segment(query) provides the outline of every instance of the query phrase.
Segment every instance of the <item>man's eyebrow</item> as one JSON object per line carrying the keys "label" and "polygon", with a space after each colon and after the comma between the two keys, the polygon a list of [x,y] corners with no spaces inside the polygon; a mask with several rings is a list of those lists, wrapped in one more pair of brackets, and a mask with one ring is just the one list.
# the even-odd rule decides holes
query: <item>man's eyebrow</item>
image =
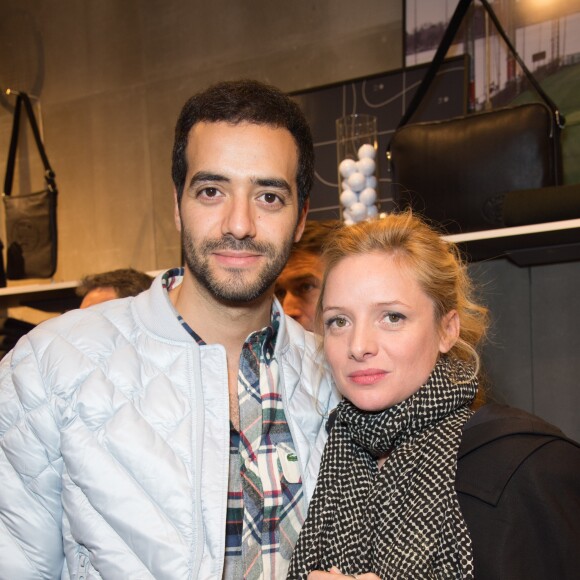
{"label": "man's eyebrow", "polygon": [[290,282],[302,282],[314,279],[314,280],[319,281],[319,279],[316,274],[313,271],[312,273],[308,273],[302,274],[299,276],[293,277]]}
{"label": "man's eyebrow", "polygon": [[291,195],[292,189],[290,185],[287,181],[283,179],[271,178],[256,178],[252,181],[257,185],[263,187],[276,188],[274,189],[284,190]]}
{"label": "man's eyebrow", "polygon": [[207,172],[201,171],[194,174],[191,179],[189,183],[190,188],[199,183],[208,182],[228,182],[231,180],[223,175]]}

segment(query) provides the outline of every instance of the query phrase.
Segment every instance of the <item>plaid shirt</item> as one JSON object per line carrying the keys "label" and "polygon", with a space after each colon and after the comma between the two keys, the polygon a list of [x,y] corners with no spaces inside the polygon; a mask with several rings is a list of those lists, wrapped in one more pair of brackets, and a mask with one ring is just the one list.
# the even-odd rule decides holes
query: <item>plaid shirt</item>
{"label": "plaid shirt", "polygon": [[[227,511],[225,564],[223,578],[229,580],[240,579],[285,578],[291,555],[304,519],[303,493],[297,458],[278,387],[278,364],[274,356],[275,345],[281,313],[273,307],[270,326],[251,334],[244,343],[240,358],[238,380],[238,390],[240,413],[240,432],[236,431],[230,423],[230,460]],[[163,286],[169,290],[181,283],[184,269],[172,269],[163,276]],[[206,344],[176,312],[182,325],[200,345]]]}

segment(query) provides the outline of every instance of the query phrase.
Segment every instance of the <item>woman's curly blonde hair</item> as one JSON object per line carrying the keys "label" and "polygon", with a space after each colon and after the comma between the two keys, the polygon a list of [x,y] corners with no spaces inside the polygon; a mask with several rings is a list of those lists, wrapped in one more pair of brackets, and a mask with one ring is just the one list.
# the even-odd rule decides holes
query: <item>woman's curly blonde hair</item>
{"label": "woman's curly blonde hair", "polygon": [[422,289],[433,302],[437,323],[447,313],[454,309],[458,314],[460,323],[460,336],[447,355],[474,364],[476,375],[480,368],[479,346],[486,334],[488,326],[488,309],[474,301],[472,283],[467,273],[466,266],[455,244],[445,241],[439,232],[424,220],[408,211],[389,215],[384,218],[338,228],[329,236],[324,247],[323,258],[325,269],[317,311],[317,330],[322,331],[322,302],[329,272],[346,257],[371,253],[386,253],[401,261],[402,266],[409,269],[416,277]]}

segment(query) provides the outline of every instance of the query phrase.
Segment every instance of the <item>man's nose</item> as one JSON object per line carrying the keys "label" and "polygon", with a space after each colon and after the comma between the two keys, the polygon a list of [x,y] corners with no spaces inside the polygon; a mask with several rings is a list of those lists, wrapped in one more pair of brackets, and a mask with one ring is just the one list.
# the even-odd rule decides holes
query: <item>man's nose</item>
{"label": "man's nose", "polygon": [[228,201],[225,208],[226,214],[223,221],[222,232],[223,235],[230,235],[237,239],[252,238],[256,236],[255,219],[255,208],[250,197],[241,193],[232,196]]}

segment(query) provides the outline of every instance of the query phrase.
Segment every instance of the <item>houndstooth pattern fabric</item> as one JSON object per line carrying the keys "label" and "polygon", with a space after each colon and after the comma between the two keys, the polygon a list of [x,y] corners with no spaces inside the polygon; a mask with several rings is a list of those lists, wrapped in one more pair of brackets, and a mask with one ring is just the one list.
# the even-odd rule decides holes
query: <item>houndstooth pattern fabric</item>
{"label": "houndstooth pattern fabric", "polygon": [[[382,580],[416,578],[473,578],[473,560],[470,536],[460,510],[454,486],[462,426],[471,415],[468,405],[475,396],[477,385],[470,366],[442,357],[425,384],[411,397],[399,404],[379,413],[366,413],[344,400],[338,407],[336,420],[325,449],[319,478],[307,518],[294,552],[288,576],[291,580],[306,579],[309,571],[329,569],[335,565],[345,574],[376,573]],[[382,469],[378,470],[376,457],[391,452]]]}

